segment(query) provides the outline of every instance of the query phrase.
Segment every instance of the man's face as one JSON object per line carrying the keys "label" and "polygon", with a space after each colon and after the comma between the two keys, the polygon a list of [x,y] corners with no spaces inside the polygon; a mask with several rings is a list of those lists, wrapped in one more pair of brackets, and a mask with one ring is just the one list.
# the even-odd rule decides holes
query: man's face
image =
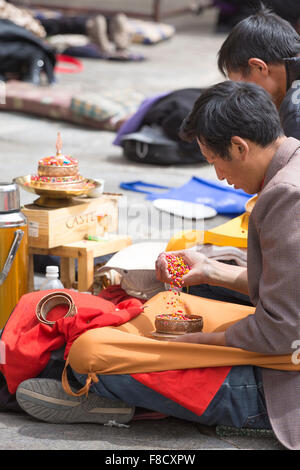
{"label": "man's face", "polygon": [[274,102],[277,108],[279,108],[285,96],[286,92],[286,74],[284,66],[280,65],[267,65],[261,61],[263,65],[261,69],[259,63],[254,66],[250,66],[250,72],[245,75],[241,71],[229,72],[227,77],[232,81],[253,83],[262,87],[271,95]]}
{"label": "man's face", "polygon": [[218,179],[222,181],[226,180],[229,185],[233,185],[235,189],[242,189],[249,194],[254,194],[258,191],[260,183],[257,178],[257,177],[248,164],[249,159],[243,159],[239,157],[237,149],[230,152],[230,160],[222,158],[216,154],[209,148],[198,140],[198,143],[201,151],[208,163],[214,166]]}

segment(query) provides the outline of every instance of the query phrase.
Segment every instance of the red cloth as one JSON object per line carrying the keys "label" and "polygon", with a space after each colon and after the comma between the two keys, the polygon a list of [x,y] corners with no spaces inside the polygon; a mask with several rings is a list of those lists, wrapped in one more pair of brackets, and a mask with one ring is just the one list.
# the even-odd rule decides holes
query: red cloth
{"label": "red cloth", "polygon": [[[126,291],[119,286],[121,285],[112,285],[103,290],[99,293],[99,297],[103,298],[112,302],[115,304],[120,302],[126,300],[134,298],[126,293]],[[147,301],[143,299],[138,299],[143,304]]]}
{"label": "red cloth", "polygon": [[231,368],[230,366],[227,367],[213,367],[193,369],[164,371],[160,372],[155,372],[140,374],[130,374],[133,378],[164,396],[176,402],[185,408],[200,416],[202,415],[220,388]]}
{"label": "red cloth", "polygon": [[90,329],[108,326],[118,326],[132,319],[142,311],[142,303],[136,299],[128,299],[116,305],[100,297],[69,290],[62,289],[71,295],[78,310],[78,314],[73,317],[62,318],[65,313],[65,306],[58,306],[50,313],[58,319],[53,326],[43,324],[38,321],[35,314],[36,305],[42,297],[53,291],[42,291],[30,293],[22,296],[5,326],[1,339],[5,344],[6,363],[1,365],[0,369],[6,380],[9,392],[14,393],[21,382],[29,378],[36,377],[46,366],[50,358],[51,351],[58,349],[66,344],[65,353],[65,359],[72,344],[78,336]]}

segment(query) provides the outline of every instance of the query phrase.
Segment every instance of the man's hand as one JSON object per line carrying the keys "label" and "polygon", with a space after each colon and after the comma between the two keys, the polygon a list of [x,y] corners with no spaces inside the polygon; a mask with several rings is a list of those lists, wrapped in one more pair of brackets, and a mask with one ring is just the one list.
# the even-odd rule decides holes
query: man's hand
{"label": "man's hand", "polygon": [[165,283],[170,284],[172,280],[167,268],[168,264],[166,257],[167,254],[171,254],[177,256],[182,257],[184,261],[189,267],[189,272],[182,277],[183,286],[189,286],[202,284],[206,284],[223,287],[237,291],[244,294],[248,294],[247,268],[245,267],[230,265],[207,257],[203,254],[191,249],[161,253],[156,260],[156,275],[158,280]]}
{"label": "man's hand", "polygon": [[204,255],[188,248],[187,250],[176,251],[174,252],[161,253],[158,257],[156,261],[156,275],[158,280],[165,283],[170,284],[172,280],[167,268],[168,264],[167,260],[166,255],[171,254],[182,258],[189,268],[189,272],[182,277],[183,285],[184,286],[196,285],[200,284],[208,282],[207,281],[208,258]]}

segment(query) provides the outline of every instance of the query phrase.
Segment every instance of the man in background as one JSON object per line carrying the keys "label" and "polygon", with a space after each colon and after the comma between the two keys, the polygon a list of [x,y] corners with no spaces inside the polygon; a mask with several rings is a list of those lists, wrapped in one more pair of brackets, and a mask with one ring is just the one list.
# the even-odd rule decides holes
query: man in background
{"label": "man in background", "polygon": [[286,136],[300,138],[300,59],[298,55],[300,51],[300,37],[290,23],[263,7],[261,10],[238,23],[233,29],[221,47],[218,54],[218,67],[222,74],[232,80],[256,83],[270,93],[279,112],[282,126]]}

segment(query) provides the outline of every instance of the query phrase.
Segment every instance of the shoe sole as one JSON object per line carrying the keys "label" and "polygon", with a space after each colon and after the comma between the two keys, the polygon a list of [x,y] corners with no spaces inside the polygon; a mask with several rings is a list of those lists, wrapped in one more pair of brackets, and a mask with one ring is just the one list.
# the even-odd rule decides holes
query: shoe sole
{"label": "shoe sole", "polygon": [[70,396],[64,391],[60,382],[52,379],[30,379],[21,383],[17,390],[16,395],[17,402],[25,412],[39,420],[51,423],[63,423],[67,424],[76,423],[92,423],[105,424],[111,421],[122,424],[127,423],[131,420],[136,409],[119,400],[113,400],[99,396],[94,393],[90,392],[88,397],[82,396],[78,397]]}

